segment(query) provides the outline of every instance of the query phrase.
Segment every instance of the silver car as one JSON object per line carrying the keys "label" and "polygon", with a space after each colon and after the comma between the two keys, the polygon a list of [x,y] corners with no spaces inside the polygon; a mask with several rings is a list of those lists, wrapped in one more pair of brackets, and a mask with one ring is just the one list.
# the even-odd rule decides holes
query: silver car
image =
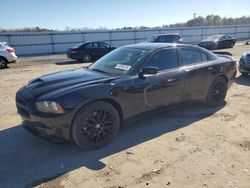
{"label": "silver car", "polygon": [[0,69],[6,68],[7,66],[7,64],[16,62],[17,58],[16,53],[15,55],[15,50],[7,45],[7,42],[0,42]]}

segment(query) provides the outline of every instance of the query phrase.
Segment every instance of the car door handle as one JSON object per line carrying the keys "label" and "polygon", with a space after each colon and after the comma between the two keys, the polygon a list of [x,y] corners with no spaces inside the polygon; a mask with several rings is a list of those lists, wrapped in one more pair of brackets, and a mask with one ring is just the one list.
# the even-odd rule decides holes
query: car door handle
{"label": "car door handle", "polygon": [[173,82],[177,80],[175,78],[171,78],[167,80],[169,81],[167,82]]}

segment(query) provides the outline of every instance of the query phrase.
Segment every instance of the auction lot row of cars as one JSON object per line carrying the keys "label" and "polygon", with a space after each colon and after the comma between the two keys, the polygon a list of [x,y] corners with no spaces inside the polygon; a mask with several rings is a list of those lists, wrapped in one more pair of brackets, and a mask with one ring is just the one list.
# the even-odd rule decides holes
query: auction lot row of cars
{"label": "auction lot row of cars", "polygon": [[[25,129],[40,136],[57,140],[72,140],[80,147],[87,150],[98,149],[107,145],[117,134],[124,121],[129,119],[139,114],[165,106],[192,101],[198,101],[205,102],[210,106],[220,106],[224,104],[226,95],[235,78],[237,72],[236,63],[233,57],[223,53],[217,54],[198,46],[183,44],[180,38],[171,36],[175,43],[165,43],[160,35],[162,42],[158,42],[159,34],[144,43],[125,46],[117,49],[103,42],[94,42],[82,43],[75,47],[68,50],[67,56],[74,59],[79,59],[85,62],[98,60],[88,67],[75,70],[69,70],[46,75],[32,80],[26,85],[18,90],[16,94],[16,102],[17,110],[22,119],[22,124]],[[243,75],[247,75],[249,60],[249,54],[245,53],[240,59],[239,68]],[[232,44],[225,45],[230,48],[236,43]],[[163,37],[168,37],[171,35],[163,35]],[[222,42],[219,46],[223,48]]]}

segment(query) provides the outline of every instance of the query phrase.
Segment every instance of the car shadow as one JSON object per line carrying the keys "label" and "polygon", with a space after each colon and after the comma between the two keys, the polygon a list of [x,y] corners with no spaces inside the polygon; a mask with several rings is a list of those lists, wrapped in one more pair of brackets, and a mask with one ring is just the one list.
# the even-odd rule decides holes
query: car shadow
{"label": "car shadow", "polygon": [[240,75],[239,77],[235,78],[235,83],[242,85],[249,86],[250,86],[250,75],[246,76],[244,76]]}
{"label": "car shadow", "polygon": [[85,167],[92,170],[99,170],[105,167],[107,165],[100,161],[104,158],[125,150],[137,145],[156,138],[160,136],[184,127],[210,116],[222,108],[211,108],[202,103],[191,105],[181,105],[174,108],[166,108],[146,113],[126,122],[116,138],[107,147],[94,151],[84,151],[70,142],[69,143],[57,144],[39,138],[26,131],[20,126],[13,127],[5,130],[0,131],[0,183],[1,187],[32,187],[48,181],[66,173],[81,167]]}

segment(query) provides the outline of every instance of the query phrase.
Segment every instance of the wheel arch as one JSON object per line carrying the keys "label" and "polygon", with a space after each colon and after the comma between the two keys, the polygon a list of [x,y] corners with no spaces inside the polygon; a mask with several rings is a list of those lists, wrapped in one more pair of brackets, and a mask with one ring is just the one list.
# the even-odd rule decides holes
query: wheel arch
{"label": "wheel arch", "polygon": [[9,63],[7,59],[3,56],[0,56],[0,58],[4,59],[7,63]]}
{"label": "wheel arch", "polygon": [[221,77],[226,80],[227,84],[229,80],[228,77],[224,74],[220,74],[218,75],[213,79],[215,80],[219,77]]}
{"label": "wheel arch", "polygon": [[122,126],[123,120],[123,111],[121,106],[118,102],[113,99],[109,98],[99,98],[101,99],[97,99],[89,101],[80,106],[76,111],[70,125],[70,130],[69,134],[70,133],[69,137],[71,140],[72,136],[72,126],[78,112],[87,105],[88,105],[94,102],[103,101],[108,103],[112,105],[117,111],[119,115],[120,121],[120,126]]}

